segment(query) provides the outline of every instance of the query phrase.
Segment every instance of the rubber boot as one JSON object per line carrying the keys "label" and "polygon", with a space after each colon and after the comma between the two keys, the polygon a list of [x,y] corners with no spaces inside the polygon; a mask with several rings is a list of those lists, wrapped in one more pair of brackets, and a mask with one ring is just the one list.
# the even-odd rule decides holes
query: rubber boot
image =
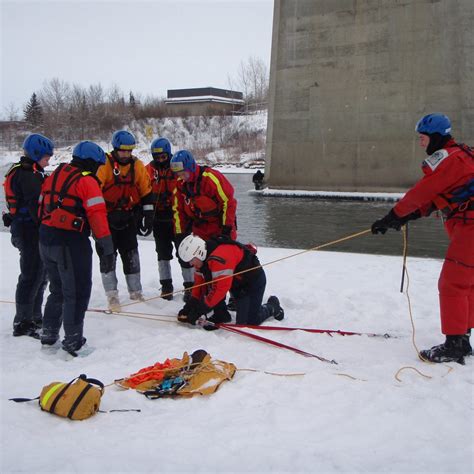
{"label": "rubber boot", "polygon": [[169,280],[160,280],[161,285],[161,298],[162,298],[169,301],[173,300],[173,290],[174,290],[171,279],[167,279]]}
{"label": "rubber boot", "polygon": [[13,324],[13,336],[17,337],[22,336],[27,336],[39,339],[39,334],[38,329],[36,325],[33,320],[33,304],[20,304],[16,303],[16,313]]}
{"label": "rubber boot", "polygon": [[281,321],[284,317],[284,311],[282,307],[280,305],[279,299],[275,296],[270,296],[268,299],[266,306],[270,309],[270,315],[274,317],[276,320]]}
{"label": "rubber boot", "polygon": [[469,329],[466,334],[462,336],[462,341],[463,355],[466,356],[471,356],[472,354],[472,348],[470,342],[471,329]]}
{"label": "rubber boot", "polygon": [[433,347],[430,349],[420,351],[420,356],[425,360],[437,363],[450,362],[456,362],[464,365],[464,356],[467,355],[463,345],[463,341],[464,335],[448,335],[444,343]]}
{"label": "rubber boot", "polygon": [[183,285],[185,289],[185,290],[183,294],[183,300],[185,303],[189,302],[192,296],[192,292],[191,288],[194,286],[194,282],[184,282]]}

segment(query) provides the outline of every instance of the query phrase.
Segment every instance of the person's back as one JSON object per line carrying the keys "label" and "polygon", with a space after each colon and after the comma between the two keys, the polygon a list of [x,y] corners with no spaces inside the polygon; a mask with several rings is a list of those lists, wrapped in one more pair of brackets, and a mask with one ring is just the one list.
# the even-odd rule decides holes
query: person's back
{"label": "person's back", "polygon": [[73,158],[70,163],[60,165],[45,182],[41,193],[39,215],[41,220],[40,233],[40,252],[50,280],[50,294],[46,303],[41,340],[42,346],[54,346],[58,340],[60,328],[64,326],[65,335],[62,345],[64,350],[74,355],[84,346],[86,340],[83,336],[84,315],[88,305],[92,286],[92,249],[89,238],[91,230],[102,258],[111,264],[113,255],[113,244],[107,220],[105,203],[95,173],[98,167],[105,162],[105,152],[93,142],[84,141],[79,143],[73,150]]}

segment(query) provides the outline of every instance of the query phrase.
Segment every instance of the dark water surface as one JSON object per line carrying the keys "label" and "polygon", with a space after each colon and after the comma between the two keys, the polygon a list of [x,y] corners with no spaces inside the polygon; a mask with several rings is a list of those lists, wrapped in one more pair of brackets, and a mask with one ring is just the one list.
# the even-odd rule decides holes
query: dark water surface
{"label": "dark water surface", "polygon": [[[374,220],[384,216],[394,203],[324,200],[309,198],[267,197],[249,194],[248,191],[253,189],[252,174],[225,174],[234,186],[237,201],[238,239],[243,242],[253,242],[259,246],[304,249],[311,248],[358,232],[369,228]],[[409,224],[409,255],[425,257],[443,258],[448,242],[441,220],[430,217]],[[402,232],[389,231],[384,236],[368,234],[342,243],[330,246],[326,250],[361,253],[394,255],[401,255],[403,248]],[[9,166],[5,166],[0,169],[3,177]],[[1,208],[5,208],[3,189]],[[0,221],[0,230],[7,230]]]}
{"label": "dark water surface", "polygon": [[[243,242],[251,241],[261,246],[306,249],[350,235],[369,228],[375,219],[385,216],[395,203],[324,200],[309,198],[265,197],[248,193],[253,187],[251,174],[227,174],[226,176],[235,187],[235,194],[238,201],[237,215],[238,223],[238,239]],[[408,243],[408,254],[413,256],[443,258],[448,242],[441,220],[433,217],[418,220],[409,224]],[[361,253],[393,255],[400,255],[403,250],[403,240],[402,233],[391,230],[384,235],[376,235],[368,234],[327,248],[327,250]]]}

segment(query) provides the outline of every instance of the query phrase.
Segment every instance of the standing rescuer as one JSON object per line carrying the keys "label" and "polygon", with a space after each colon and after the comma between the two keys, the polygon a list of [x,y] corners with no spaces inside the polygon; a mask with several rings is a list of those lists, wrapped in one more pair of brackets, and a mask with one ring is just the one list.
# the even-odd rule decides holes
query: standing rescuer
{"label": "standing rescuer", "polygon": [[[237,202],[234,196],[234,189],[230,182],[218,171],[206,166],[201,166],[197,164],[192,154],[186,150],[181,150],[176,153],[171,160],[170,167],[177,177],[177,185],[173,197],[173,214],[174,230],[178,246],[184,237],[192,233],[205,240],[222,235],[233,239],[237,238],[236,225],[236,218]],[[229,309],[235,309],[233,297],[229,301]],[[224,300],[222,308],[227,312]]]}
{"label": "standing rescuer", "polygon": [[5,195],[9,212],[3,215],[4,226],[10,227],[12,245],[20,252],[20,273],[15,295],[16,313],[13,324],[13,336],[23,336],[24,335],[39,338],[38,330],[42,324],[42,304],[46,281],[44,267],[40,257],[39,242],[38,201],[44,179],[44,170],[53,154],[54,146],[51,140],[39,134],[31,134],[25,139],[23,146],[24,156],[8,170],[4,184]]}
{"label": "standing rescuer", "polygon": [[83,336],[84,315],[89,303],[92,285],[92,249],[89,238],[91,229],[104,266],[112,267],[114,252],[112,240],[107,220],[106,209],[99,183],[95,175],[97,168],[105,163],[105,153],[97,144],[87,141],[82,141],[73,150],[73,160],[68,164],[61,164],[50,177],[46,178],[40,198],[39,214],[41,219],[40,234],[40,250],[50,281],[50,292],[45,309],[41,339],[42,345],[54,345],[58,339],[61,325],[63,323],[65,335],[62,345],[63,349],[75,356],[87,341]]}
{"label": "standing rescuer", "polygon": [[448,234],[450,242],[438,283],[442,334],[447,335],[444,343],[419,352],[424,359],[434,362],[464,361],[464,357],[473,354],[469,339],[471,329],[474,325],[474,152],[465,145],[456,143],[451,136],[451,124],[448,116],[438,113],[427,115],[420,119],[416,126],[416,130],[420,135],[420,144],[429,156],[422,164],[423,178],[417,182],[385,217],[373,223],[371,232],[384,234],[389,227],[400,231],[401,226],[410,220],[429,215],[437,209],[444,215],[445,228]]}
{"label": "standing rescuer", "polygon": [[[143,163],[131,154],[136,144],[135,137],[129,132],[121,129],[113,134],[112,141],[113,151],[107,154],[106,164],[98,170],[97,176],[101,183],[104,198],[107,206],[108,220],[112,235],[115,250],[120,253],[129,294],[132,300],[143,300],[140,270],[140,262],[138,250],[137,232],[139,221],[143,232],[146,234],[151,232],[153,224],[153,205],[150,179]],[[100,264],[102,280],[110,308],[115,309],[119,308],[118,283],[116,273],[116,258],[112,268],[106,268],[107,264],[101,256]]]}
{"label": "standing rescuer", "polygon": [[[173,244],[177,247],[173,229],[173,216],[172,205],[173,193],[176,187],[176,178],[170,167],[170,161],[172,157],[170,142],[165,138],[156,138],[151,144],[151,152],[153,159],[146,167],[151,181],[154,211],[153,233],[158,260],[159,277],[161,285],[161,296],[168,300],[173,300],[173,289],[171,267]],[[179,259],[185,288],[193,287],[193,270],[191,265]],[[139,234],[148,235],[151,231],[150,226],[146,225],[139,227]],[[189,299],[189,294],[185,292],[185,299]]]}

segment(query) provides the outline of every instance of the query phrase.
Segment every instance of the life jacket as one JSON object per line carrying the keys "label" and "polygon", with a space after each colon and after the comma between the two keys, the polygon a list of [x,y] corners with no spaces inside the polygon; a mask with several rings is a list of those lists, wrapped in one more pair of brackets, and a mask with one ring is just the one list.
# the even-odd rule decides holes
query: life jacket
{"label": "life jacket", "polygon": [[156,210],[159,211],[171,211],[172,205],[173,192],[176,187],[176,179],[171,169],[157,169],[151,163],[146,166],[152,185],[152,195]]}
{"label": "life jacket", "polygon": [[45,175],[36,163],[27,163],[19,162],[12,165],[5,176],[5,180],[3,184],[7,206],[9,212],[13,217],[14,215],[27,213],[28,210],[22,201],[22,199],[17,196],[13,187],[13,178],[20,169],[26,170],[30,170],[34,173],[40,174],[43,180]]}
{"label": "life jacket", "polygon": [[[474,210],[474,177],[464,184],[451,190],[447,193],[439,194],[433,201],[434,206],[443,213],[445,219],[458,218],[466,218],[467,211]],[[462,150],[474,160],[474,153],[471,148],[464,144],[455,144],[454,147],[458,147]]]}
{"label": "life jacket", "polygon": [[207,258],[199,271],[203,274],[206,281],[212,281],[212,273],[207,264],[211,261],[216,261],[225,263],[221,257],[211,254],[221,245],[233,245],[238,247],[243,250],[243,256],[241,260],[232,273],[237,274],[245,270],[254,269],[233,277],[232,282],[231,290],[234,296],[238,296],[238,294],[243,288],[247,287],[255,280],[259,277],[263,270],[256,254],[258,250],[251,244],[243,244],[228,237],[224,236],[219,236],[206,241]]}
{"label": "life jacket", "polygon": [[49,226],[64,230],[81,232],[89,230],[88,222],[86,218],[86,213],[82,201],[80,197],[69,192],[72,185],[84,176],[96,177],[89,172],[68,164],[61,164],[45,184],[40,198],[39,217],[41,222]]}
{"label": "life jacket", "polygon": [[140,203],[140,194],[135,182],[135,164],[136,158],[133,156],[130,162],[130,167],[126,175],[122,175],[119,162],[112,156],[114,155],[108,153],[106,166],[111,166],[113,170],[113,178],[112,182],[105,184],[102,190],[108,213],[109,212],[115,210],[122,210],[129,211]]}
{"label": "life jacket", "polygon": [[[184,196],[184,201],[185,205],[184,210],[187,216],[194,220],[206,221],[211,218],[217,218],[221,211],[218,202],[209,196],[201,195],[201,185],[204,173],[208,167],[206,166],[201,166],[197,180],[193,183],[185,183],[182,189]],[[193,186],[188,186],[190,184]]]}

